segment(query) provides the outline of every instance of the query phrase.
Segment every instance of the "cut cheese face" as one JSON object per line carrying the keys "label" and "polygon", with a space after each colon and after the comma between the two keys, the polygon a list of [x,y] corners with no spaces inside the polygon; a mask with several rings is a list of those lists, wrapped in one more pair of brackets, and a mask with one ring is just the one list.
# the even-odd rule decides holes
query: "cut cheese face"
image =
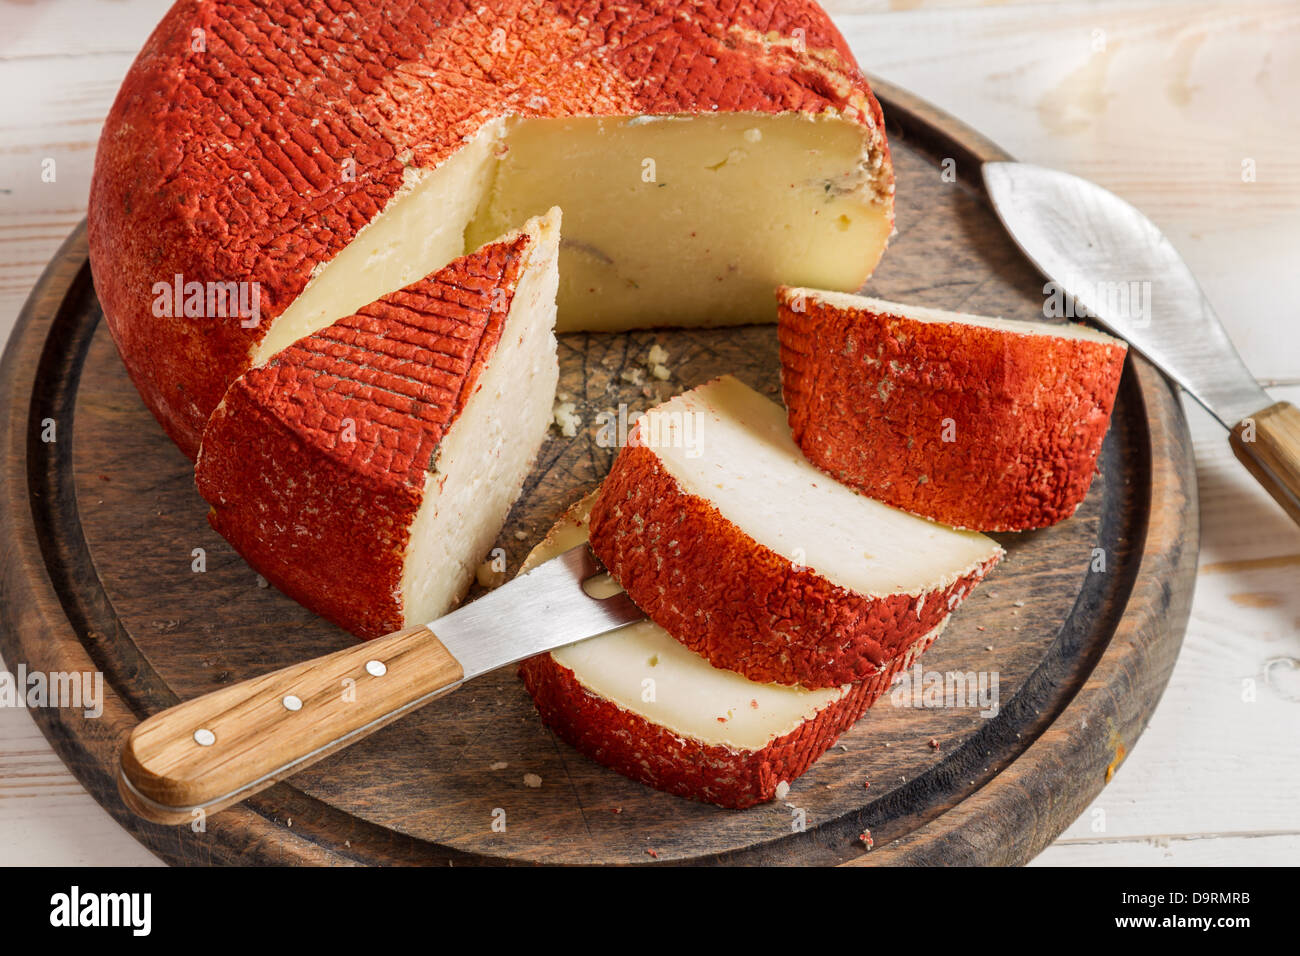
{"label": "cut cheese face", "polygon": [[893,226],[889,206],[879,200],[861,126],[835,117],[741,114],[496,120],[435,171],[406,168],[407,187],[335,259],[323,264],[307,288],[272,325],[253,355],[255,364],[378,297],[407,284],[554,206],[567,211],[557,304],[557,331],[612,331],[653,326],[726,325],[776,320],[770,290],[785,281],[856,290],[875,268]]}
{"label": "cut cheese face", "polygon": [[728,375],[670,400],[647,413],[619,455],[592,513],[592,545],[613,575],[647,614],[676,638],[717,664],[757,679],[824,687],[862,678],[944,619],[1003,553],[995,542],[979,534],[954,530],[873,501],[828,478],[805,459],[793,441],[781,408]]}
{"label": "cut cheese face", "polygon": [[[88,227],[91,261],[108,326],[146,404],[187,454],[195,456],[206,422],[232,382],[248,368],[558,204],[567,220],[558,297],[561,330],[614,330],[657,325],[711,325],[774,319],[769,291],[778,281],[856,290],[877,263],[893,222],[893,178],[882,112],[845,42],[812,0],[767,0],[706,10],[684,0],[500,0],[480,7],[447,0],[349,0],[345,13],[319,0],[233,0],[219,8],[176,3],[129,72],[103,129],[92,183]],[[233,285],[257,304],[257,318],[158,314],[151,289],[171,282]],[[206,38],[202,57],[189,48],[196,30]]]}
{"label": "cut cheese face", "polygon": [[[832,584],[865,596],[918,595],[983,563],[997,552],[997,544],[980,534],[958,531],[889,507],[828,479],[800,453],[792,438],[783,409],[731,376],[727,376],[678,396],[652,410],[641,434],[653,433],[656,419],[663,423],[652,451],[685,493],[707,500],[727,521],[744,530],[753,541],[793,563],[806,567]],[[945,569],[936,582],[935,567]]]}
{"label": "cut cheese face", "polygon": [[463,595],[506,518],[548,427],[558,371],[553,331],[559,233],[558,209],[511,234],[295,343],[236,381],[208,425],[196,470],[197,487],[212,506],[210,521],[258,571],[282,591],[361,637],[376,636],[441,617]]}
{"label": "cut cheese face", "polygon": [[[685,647],[648,620],[526,661],[520,670],[545,719],[561,736],[600,762],[659,789],[728,806],[745,806],[770,798],[779,782],[792,782],[888,687],[895,675],[937,637],[937,632],[924,635],[903,656],[883,664],[864,684],[815,689],[752,682],[735,673],[712,666],[707,659]],[[587,516],[595,495],[575,505],[525,563],[522,572],[586,540]]]}
{"label": "cut cheese face", "polygon": [[1071,516],[1088,493],[1115,400],[1127,350],[1125,342],[1081,325],[1015,321],[942,311],[809,288],[781,288],[778,293],[784,394],[794,438],[808,459],[843,483],[901,509],[955,526],[991,531],[1017,531],[1047,526]]}
{"label": "cut cheese face", "polygon": [[[306,288],[279,317],[271,321],[266,336],[255,346],[252,362],[260,365],[296,341],[384,296],[446,266],[450,261],[520,227],[529,217],[523,217],[468,247],[465,242],[465,227],[491,183],[503,125],[499,122],[490,124],[436,170],[405,167],[403,188],[363,230],[331,260],[320,264]],[[550,206],[537,209],[534,215],[544,214]]]}
{"label": "cut cheese face", "polygon": [[[775,738],[792,732],[824,708],[844,696],[845,688],[819,689],[755,683],[736,673],[713,667],[707,660],[671,638],[663,629],[648,621],[629,626],[599,641],[582,642],[554,653],[555,662],[575,672],[588,689],[626,710],[642,715],[670,732],[708,744],[742,750],[759,750]],[[653,681],[655,698],[645,702],[646,681]]]}
{"label": "cut cheese face", "polygon": [[554,204],[565,210],[565,237],[561,251],[557,330],[617,330],[655,326],[719,325],[774,320],[770,289],[793,276],[819,276],[816,285],[856,290],[875,267],[893,225],[889,210],[876,194],[875,176],[866,159],[862,127],[839,118],[734,113],[696,116],[585,117],[511,122],[494,184],[465,237],[471,246]]}
{"label": "cut cheese face", "polygon": [[[585,688],[622,708],[672,732],[708,744],[743,750],[760,750],[774,739],[790,732],[845,695],[846,687],[818,689],[754,683],[735,673],[711,666],[704,657],[686,648],[653,623],[645,620],[609,634],[562,648],[550,654],[556,663],[573,671]],[[593,494],[578,504],[558,524],[546,540],[531,553],[519,573],[584,542]],[[653,699],[647,701],[646,680],[654,681]]]}
{"label": "cut cheese face", "polygon": [[558,374],[554,327],[560,229],[557,209],[524,230],[537,241],[514,289],[507,324],[495,352],[455,424],[444,437],[425,481],[423,503],[411,528],[402,582],[404,624],[426,623],[446,613],[465,592],[497,536],[530,468],[550,424]]}

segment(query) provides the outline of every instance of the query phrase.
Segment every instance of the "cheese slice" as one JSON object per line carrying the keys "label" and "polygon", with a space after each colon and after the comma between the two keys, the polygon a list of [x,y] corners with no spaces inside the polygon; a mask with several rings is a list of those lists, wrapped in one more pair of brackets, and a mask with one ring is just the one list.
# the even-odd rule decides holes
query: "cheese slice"
{"label": "cheese slice", "polygon": [[[893,225],[893,176],[881,110],[841,35],[812,0],[768,0],[707,10],[688,0],[503,0],[479,7],[448,0],[350,0],[345,9],[319,0],[235,0],[223,6],[176,4],[133,65],[105,124],[92,183],[88,227],[92,269],[109,328],[145,402],[184,451],[193,457],[207,419],[234,378],[289,346],[557,204],[566,214],[558,319],[561,330],[613,330],[656,325],[706,325],[775,320],[770,291],[778,281],[856,290],[875,267]],[[156,285],[232,289],[257,307],[250,317],[201,309],[178,314],[150,292]]]}
{"label": "cheese slice", "polygon": [[863,679],[943,621],[1003,554],[1001,547],[981,534],[954,530],[889,507],[835,482],[807,461],[792,440],[783,409],[728,375],[678,396],[650,411],[637,425],[603,485],[590,519],[592,547],[640,608],[677,639],[721,666],[757,680],[825,687]]}
{"label": "cheese slice", "polygon": [[[902,655],[881,665],[860,684],[818,689],[759,683],[715,667],[648,620],[532,659],[520,666],[522,677],[544,720],[565,740],[594,759],[648,785],[681,795],[730,807],[744,807],[772,798],[778,784],[798,778],[891,685],[893,678],[936,638],[941,627],[918,638]],[[527,559],[523,571],[585,540],[593,494],[574,506]]]}
{"label": "cheese slice", "polygon": [[1018,531],[1048,526],[1071,516],[1087,495],[1110,419],[1127,351],[1127,343],[1082,325],[1017,321],[930,309],[816,289],[786,287],[778,291],[784,393],[794,439],[809,459],[839,480],[889,504],[954,526],[990,531]]}
{"label": "cheese slice", "polygon": [[236,381],[208,424],[196,470],[198,489],[211,504],[210,522],[271,584],[362,638],[376,636],[442,616],[463,596],[504,522],[548,428],[558,371],[553,330],[560,214],[554,210],[523,228],[289,346]]}

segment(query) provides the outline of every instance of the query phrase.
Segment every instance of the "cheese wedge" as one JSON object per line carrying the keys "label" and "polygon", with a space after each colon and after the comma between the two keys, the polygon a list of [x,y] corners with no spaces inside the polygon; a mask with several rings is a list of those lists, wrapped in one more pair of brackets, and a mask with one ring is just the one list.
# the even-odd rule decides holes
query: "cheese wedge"
{"label": "cheese wedge", "polygon": [[[92,269],[109,328],[146,403],[186,454],[194,456],[207,418],[238,374],[556,204],[566,212],[559,304],[560,329],[615,330],[633,327],[775,321],[770,292],[778,281],[856,290],[879,260],[893,223],[893,176],[880,108],[840,34],[812,0],[765,0],[741,5],[675,0],[498,0],[481,6],[445,0],[352,0],[343,7],[320,0],[233,0],[229,3],[180,2],[167,14],[128,74],[103,129],[92,184],[88,226]],[[203,304],[205,293],[232,289],[255,315]]]}
{"label": "cheese wedge", "polygon": [[668,633],[715,664],[758,681],[826,687],[863,680],[941,623],[998,561],[1003,549],[984,535],[950,529],[873,501],[834,481],[811,465],[793,442],[783,409],[728,375],[658,405],[639,421],[604,483],[591,515],[591,546],[639,607]]}
{"label": "cheese wedge", "polygon": [[207,426],[196,470],[199,491],[211,504],[210,522],[262,574],[281,591],[361,637],[371,637],[435,619],[462,597],[505,520],[549,426],[558,369],[553,331],[560,216],[554,209],[549,214],[290,346],[235,381]]}
{"label": "cheese wedge", "polygon": [[[937,638],[942,625],[912,641],[903,653],[883,663],[858,684],[816,689],[759,683],[715,667],[649,621],[524,661],[519,672],[545,723],[560,737],[592,759],[645,784],[678,795],[737,809],[772,799],[779,784],[793,782],[888,689],[895,677]],[[588,515],[594,495],[576,504],[528,557],[524,571],[586,539]]]}
{"label": "cheese wedge", "polygon": [[1082,325],[1013,321],[902,305],[859,296],[801,288],[783,288],[778,291],[784,396],[795,441],[810,460],[843,482],[892,505],[953,526],[989,531],[1017,531],[1048,526],[1071,516],[1087,494],[1110,419],[1127,351],[1127,343]]}

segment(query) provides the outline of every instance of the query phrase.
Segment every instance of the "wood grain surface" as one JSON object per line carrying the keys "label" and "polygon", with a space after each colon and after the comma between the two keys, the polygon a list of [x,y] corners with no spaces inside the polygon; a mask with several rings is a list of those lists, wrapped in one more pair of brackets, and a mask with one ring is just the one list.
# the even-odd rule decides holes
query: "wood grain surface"
{"label": "wood grain surface", "polygon": [[[1190,452],[1181,413],[1169,388],[1138,359],[1130,362],[1093,490],[1077,517],[1045,532],[1000,536],[1009,557],[974,595],[921,665],[926,672],[998,675],[998,708],[907,706],[902,694],[884,700],[778,802],[738,813],[658,794],[591,763],[550,737],[512,672],[492,674],[194,830],[164,830],[128,816],[111,781],[117,746],[138,719],[188,697],[349,644],[351,639],[268,588],[207,525],[187,461],[168,443],[134,394],[102,324],[82,264],[85,240],[75,235],[55,262],[45,297],[34,302],[7,356],[4,383],[21,414],[6,416],[5,534],[18,542],[2,563],[6,592],[30,596],[5,605],[4,659],[48,670],[99,669],[111,691],[101,718],[48,709],[34,714],[71,768],[113,815],[166,860],[207,862],[799,862],[900,861],[1020,862],[1031,858],[1079,813],[1131,749],[1168,678],[1187,616],[1197,528]],[[979,157],[996,155],[986,141],[898,90],[885,90],[899,175],[899,233],[871,287],[879,295],[1029,318],[1041,313],[1040,281],[997,227],[973,180]],[[564,336],[561,386],[585,420],[575,439],[551,436],[502,537],[512,570],[563,509],[600,480],[615,452],[599,425],[726,371],[773,395],[778,374],[774,328]],[[638,374],[655,342],[670,352],[668,383]],[[33,422],[59,422],[59,441],[41,443]],[[943,158],[956,158],[958,182],[941,176]],[[871,830],[876,849],[865,858],[859,834]]]}
{"label": "wood grain surface", "polygon": [[1277,402],[1238,423],[1231,431],[1231,445],[1235,454],[1294,521],[1300,524],[1300,409],[1288,402]]}

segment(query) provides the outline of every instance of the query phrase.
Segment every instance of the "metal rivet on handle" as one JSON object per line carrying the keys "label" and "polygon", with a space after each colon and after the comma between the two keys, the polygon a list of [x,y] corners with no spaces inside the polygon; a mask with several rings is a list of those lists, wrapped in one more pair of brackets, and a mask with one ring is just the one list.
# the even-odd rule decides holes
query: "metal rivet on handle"
{"label": "metal rivet on handle", "polygon": [[378,660],[370,660],[365,664],[365,668],[368,674],[378,677],[386,675],[387,669],[385,664]]}
{"label": "metal rivet on handle", "polygon": [[204,728],[200,728],[194,732],[193,737],[196,743],[202,746],[210,746],[214,744],[216,739],[215,735],[211,730]]}
{"label": "metal rivet on handle", "polygon": [[301,709],[303,705],[301,699],[294,695],[288,695],[283,698],[282,704],[288,711],[297,711]]}

